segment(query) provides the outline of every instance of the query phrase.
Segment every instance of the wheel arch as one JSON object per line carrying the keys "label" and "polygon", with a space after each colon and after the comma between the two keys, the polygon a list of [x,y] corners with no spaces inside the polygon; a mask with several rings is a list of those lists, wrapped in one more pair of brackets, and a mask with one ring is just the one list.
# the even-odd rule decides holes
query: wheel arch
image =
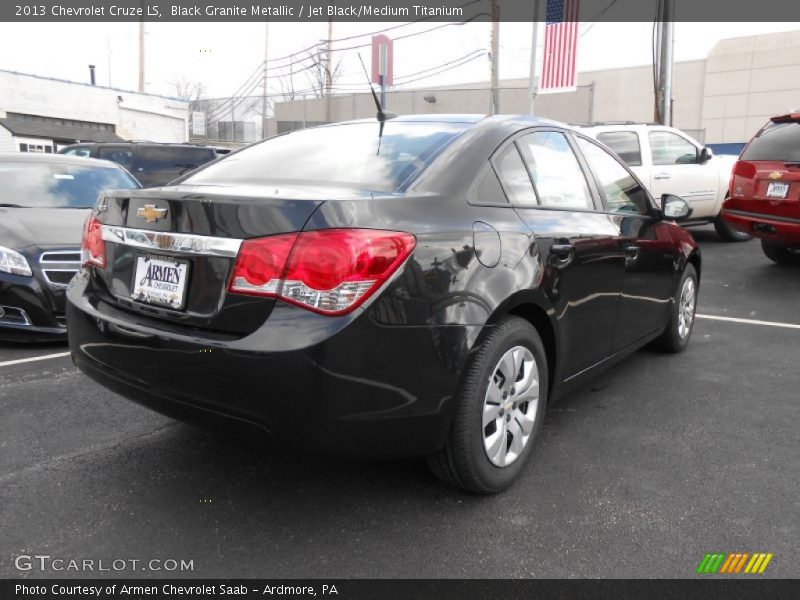
{"label": "wheel arch", "polygon": [[[522,294],[511,298],[496,309],[486,324],[495,325],[506,316],[515,316],[524,319],[533,325],[538,332],[544,346],[548,365],[548,402],[552,399],[556,381],[559,349],[556,326],[553,321],[552,312],[541,299],[534,295]],[[479,339],[476,348],[483,340]]]}

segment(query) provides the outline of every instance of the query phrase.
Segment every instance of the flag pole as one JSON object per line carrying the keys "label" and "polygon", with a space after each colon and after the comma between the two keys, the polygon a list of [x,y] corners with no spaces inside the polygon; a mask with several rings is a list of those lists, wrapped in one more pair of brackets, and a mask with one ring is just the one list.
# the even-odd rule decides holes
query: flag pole
{"label": "flag pole", "polygon": [[531,115],[535,114],[534,110],[535,100],[537,92],[536,79],[537,51],[539,22],[538,24],[539,8],[539,0],[533,0],[533,7],[532,37],[531,46],[530,68],[529,83],[529,100],[530,104],[529,111]]}

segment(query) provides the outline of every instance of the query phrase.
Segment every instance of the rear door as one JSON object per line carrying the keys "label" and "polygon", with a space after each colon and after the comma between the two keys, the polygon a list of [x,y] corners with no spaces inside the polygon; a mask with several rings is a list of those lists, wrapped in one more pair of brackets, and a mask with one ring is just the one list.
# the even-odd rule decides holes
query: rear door
{"label": "rear door", "polygon": [[675,262],[677,258],[668,225],[657,217],[644,187],[618,159],[593,141],[576,135],[577,145],[593,174],[608,217],[615,226],[618,251],[624,258],[624,273],[619,314],[614,332],[613,351],[619,351],[660,330],[665,323],[676,285]]}
{"label": "rear door", "polygon": [[622,282],[623,260],[617,246],[617,229],[608,216],[597,211],[596,191],[584,174],[584,170],[567,136],[560,130],[538,130],[521,136],[498,155],[495,164],[506,192],[518,213],[533,232],[546,265],[542,286],[555,307],[555,315],[564,345],[560,353],[565,380],[610,356]]}

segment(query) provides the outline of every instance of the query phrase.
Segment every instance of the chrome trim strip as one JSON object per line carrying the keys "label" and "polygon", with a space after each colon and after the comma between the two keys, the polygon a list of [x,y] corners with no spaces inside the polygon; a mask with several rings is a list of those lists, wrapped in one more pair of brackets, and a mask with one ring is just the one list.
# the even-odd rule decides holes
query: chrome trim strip
{"label": "chrome trim strip", "polygon": [[155,251],[168,251],[185,254],[228,257],[233,258],[237,256],[242,240],[233,238],[226,238],[171,232],[160,232],[107,225],[102,225],[102,236],[104,241]]}
{"label": "chrome trim strip", "polygon": [[[60,252],[56,251],[42,253],[40,257],[40,264],[45,265],[53,264],[68,265],[76,264],[80,266],[81,262],[81,255],[79,250],[77,251],[64,251]],[[58,255],[75,255],[75,260],[55,260],[47,257]]]}
{"label": "chrome trim strip", "polygon": [[[0,306],[3,310],[3,314],[0,318],[0,323],[27,327],[32,325],[31,321],[25,310],[17,307],[5,306]],[[19,317],[23,319],[25,323],[16,323],[4,318],[8,315],[8,310],[17,311],[19,315]]]}

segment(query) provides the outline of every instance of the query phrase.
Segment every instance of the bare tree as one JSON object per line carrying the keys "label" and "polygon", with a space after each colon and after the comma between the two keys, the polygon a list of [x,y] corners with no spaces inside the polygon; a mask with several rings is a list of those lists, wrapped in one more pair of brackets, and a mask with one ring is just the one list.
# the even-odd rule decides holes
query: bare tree
{"label": "bare tree", "polygon": [[181,76],[170,82],[174,89],[176,97],[190,102],[190,111],[194,109],[206,92],[205,85],[201,82],[193,82],[182,76]]}
{"label": "bare tree", "polygon": [[[306,51],[306,58],[299,62],[297,69],[294,64],[287,65],[290,71],[279,78],[282,99],[290,101],[296,100],[298,96],[307,94],[319,98],[325,97],[328,87],[328,78],[332,87],[341,75],[342,60],[329,62],[327,48],[321,45],[314,50]],[[298,86],[294,78],[301,75],[306,82]],[[298,87],[308,90],[304,93],[298,92]]]}

